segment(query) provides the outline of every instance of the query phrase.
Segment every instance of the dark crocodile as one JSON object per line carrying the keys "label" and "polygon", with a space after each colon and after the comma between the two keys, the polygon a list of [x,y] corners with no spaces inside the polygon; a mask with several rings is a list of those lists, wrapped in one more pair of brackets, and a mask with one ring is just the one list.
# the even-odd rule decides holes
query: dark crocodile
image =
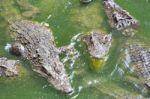
{"label": "dark crocodile", "polygon": [[[69,94],[73,92],[73,88],[72,88],[65,70],[63,65],[59,58],[59,54],[62,52],[57,48],[56,47],[54,42],[54,38],[52,32],[46,27],[36,22],[33,22],[25,20],[18,20],[11,24],[10,27],[12,33],[15,39],[15,42],[19,44],[18,45],[15,50],[16,52],[16,49],[20,50],[19,54],[20,54],[31,62],[34,71],[40,74],[44,77],[58,90],[60,90],[65,93]],[[13,52],[13,50],[11,47],[10,51]],[[63,49],[64,52],[64,48],[59,48],[62,49]],[[65,48],[67,48],[66,46]]]}
{"label": "dark crocodile", "polygon": [[14,76],[18,75],[18,72],[16,66],[18,63],[18,61],[16,60],[8,60],[7,58],[3,57],[1,58],[0,59],[0,76],[8,76],[6,77]]}
{"label": "dark crocodile", "polygon": [[103,0],[104,9],[109,19],[109,24],[110,22],[111,27],[117,29],[119,31],[123,31],[123,34],[127,36],[129,36],[127,35],[131,36],[133,35],[133,31],[137,28],[139,24],[138,21],[125,10],[124,10],[117,4],[112,0]]}
{"label": "dark crocodile", "polygon": [[146,87],[147,85],[150,89],[150,49],[146,47],[144,46],[146,45],[137,44],[133,44],[129,46],[125,51],[126,56],[126,60],[129,64],[129,66],[132,66],[128,68],[132,68],[135,73],[139,76],[139,78],[143,79],[144,83],[145,81]]}
{"label": "dark crocodile", "polygon": [[87,46],[90,54],[92,57],[100,59],[102,58],[103,59],[107,54],[111,45],[112,39],[112,35],[110,34],[107,35],[99,32],[90,32],[90,33],[84,36],[83,39],[83,40]]}

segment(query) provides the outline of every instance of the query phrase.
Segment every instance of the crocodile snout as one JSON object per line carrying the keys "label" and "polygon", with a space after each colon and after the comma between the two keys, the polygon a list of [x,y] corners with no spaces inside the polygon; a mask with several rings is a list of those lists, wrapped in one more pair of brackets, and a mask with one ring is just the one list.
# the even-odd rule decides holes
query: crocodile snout
{"label": "crocodile snout", "polygon": [[74,92],[75,91],[71,88],[70,87],[67,91],[66,89],[64,93],[68,95],[72,95]]}

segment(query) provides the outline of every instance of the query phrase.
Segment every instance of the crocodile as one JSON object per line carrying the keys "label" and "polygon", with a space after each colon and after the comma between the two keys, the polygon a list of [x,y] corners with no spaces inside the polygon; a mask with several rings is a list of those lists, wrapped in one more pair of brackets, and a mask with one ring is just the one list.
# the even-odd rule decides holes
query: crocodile
{"label": "crocodile", "polygon": [[59,54],[63,52],[66,52],[65,49],[70,51],[70,53],[72,53],[71,51],[74,51],[66,46],[64,47],[57,48],[54,42],[54,38],[52,33],[50,29],[47,27],[37,22],[34,22],[26,20],[16,20],[18,21],[14,21],[10,26],[10,30],[12,35],[15,40],[15,42],[10,49],[10,52],[15,53],[17,52],[17,55],[22,55],[22,56],[30,61],[32,65],[33,70],[41,75],[47,79],[56,89],[61,91],[67,94],[69,94],[73,93],[73,89],[70,83],[69,79],[67,75],[63,64],[60,60],[59,58]]}
{"label": "crocodile", "polygon": [[136,73],[137,76],[141,79],[142,79],[145,84],[149,89],[150,87],[150,49],[144,45],[142,44],[132,44],[128,46],[125,50],[125,59],[128,64],[129,64],[129,68]]}
{"label": "crocodile", "polygon": [[123,9],[117,4],[112,0],[103,0],[103,4],[104,8],[105,11],[107,16],[108,16],[109,22],[112,28],[116,28],[115,29],[122,32],[122,34],[124,34],[126,36],[133,36],[135,31],[139,25],[139,23],[137,19],[136,19],[132,16],[127,11]]}
{"label": "crocodile", "polygon": [[[39,13],[40,13],[39,9],[36,7],[32,5],[27,1],[29,0],[1,0],[0,3],[0,17],[4,19],[7,23],[11,23],[15,18],[15,20],[18,19],[30,19],[32,18]],[[15,5],[16,7],[13,6]]]}
{"label": "crocodile", "polygon": [[4,57],[0,58],[0,76],[3,76],[10,77],[18,75],[18,72],[16,67],[18,63],[18,60],[10,60]]}
{"label": "crocodile", "polygon": [[18,5],[22,12],[22,14],[21,12],[22,17],[29,18],[31,18],[40,13],[39,9],[36,7],[32,5],[27,1],[29,0],[15,0],[16,5]]}
{"label": "crocodile", "polygon": [[83,37],[83,42],[85,42],[85,44],[86,44],[90,54],[93,58],[103,59],[107,54],[110,48],[112,40],[112,34],[105,35],[107,34],[91,31],[93,32],[91,32]]}

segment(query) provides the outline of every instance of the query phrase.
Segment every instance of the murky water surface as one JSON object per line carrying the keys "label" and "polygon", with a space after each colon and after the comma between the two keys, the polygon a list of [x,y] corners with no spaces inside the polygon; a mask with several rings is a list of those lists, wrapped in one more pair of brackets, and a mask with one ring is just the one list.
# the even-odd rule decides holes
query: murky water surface
{"label": "murky water surface", "polygon": [[[140,26],[136,35],[132,38],[125,37],[118,32],[110,28],[108,21],[103,9],[102,4],[102,0],[95,0],[91,3],[87,5],[80,4],[79,0],[20,0],[20,2],[26,2],[21,5],[16,4],[16,0],[0,0],[0,57],[7,57],[11,59],[20,59],[22,66],[19,67],[20,73],[19,77],[11,78],[0,78],[0,99],[71,99],[116,99],[114,98],[120,99],[123,97],[129,97],[132,99],[137,99],[134,97],[140,97],[142,96],[146,98],[150,97],[150,94],[145,88],[139,79],[136,78],[132,72],[129,72],[129,69],[125,67],[123,59],[122,51],[124,44],[132,39],[137,39],[144,43],[149,44],[150,40],[150,12],[150,0],[115,0],[118,4],[131,13],[135,17],[139,20]],[[53,32],[57,46],[67,45],[73,42],[80,55],[73,65],[68,62],[65,62],[65,67],[69,75],[72,85],[75,90],[74,94],[70,96],[67,96],[58,91],[55,90],[46,80],[36,73],[32,71],[31,64],[27,60],[11,55],[6,51],[5,52],[4,47],[7,43],[11,43],[13,41],[9,34],[9,21],[13,19],[18,17],[22,17],[26,19],[46,23]],[[92,63],[92,59],[90,57],[84,44],[80,40],[80,36],[76,39],[71,40],[74,36],[86,34],[87,32],[92,30],[105,32],[106,33],[113,33],[113,43],[109,53],[107,61],[102,66],[98,66],[97,70],[92,69],[93,65],[97,65],[101,64],[100,62]],[[30,14],[38,10],[39,13],[31,17]],[[29,5],[37,8],[27,9]],[[28,12],[25,12],[26,9]],[[62,59],[63,62],[63,56]]]}

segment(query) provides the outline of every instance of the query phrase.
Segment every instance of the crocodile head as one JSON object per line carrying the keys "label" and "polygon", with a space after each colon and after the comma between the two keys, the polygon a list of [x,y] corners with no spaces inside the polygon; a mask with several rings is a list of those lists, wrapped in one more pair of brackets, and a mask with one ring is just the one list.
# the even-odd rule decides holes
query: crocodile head
{"label": "crocodile head", "polygon": [[67,75],[63,64],[64,63],[60,62],[59,57],[57,53],[59,53],[55,50],[53,50],[49,51],[49,50],[45,48],[46,47],[42,45],[41,44],[39,49],[36,49],[36,54],[31,57],[35,60],[32,61],[32,64],[35,64],[35,66],[33,66],[33,70],[38,73],[42,75],[43,77],[47,78],[48,82],[50,82],[56,89],[61,91],[67,94],[69,94],[73,93],[73,88],[72,88]]}
{"label": "crocodile head", "polygon": [[111,45],[112,39],[112,35],[111,34],[105,35],[101,33],[93,32],[92,32],[89,34],[84,36],[83,39],[83,40],[86,44],[88,48],[89,52],[90,53],[92,57],[101,59],[102,58],[106,57],[105,56],[108,52]]}
{"label": "crocodile head", "polygon": [[1,58],[0,59],[0,76],[14,76],[18,75],[18,72],[16,67],[18,63],[18,60],[10,60],[4,57],[3,57]]}
{"label": "crocodile head", "polygon": [[125,10],[121,8],[118,4],[113,1],[115,0],[104,0],[103,3],[104,9],[106,13],[107,17],[108,15],[109,22],[111,27],[117,30],[122,32],[123,35],[128,36],[133,36],[135,34],[136,30],[139,26],[139,23],[137,19],[136,19]]}

